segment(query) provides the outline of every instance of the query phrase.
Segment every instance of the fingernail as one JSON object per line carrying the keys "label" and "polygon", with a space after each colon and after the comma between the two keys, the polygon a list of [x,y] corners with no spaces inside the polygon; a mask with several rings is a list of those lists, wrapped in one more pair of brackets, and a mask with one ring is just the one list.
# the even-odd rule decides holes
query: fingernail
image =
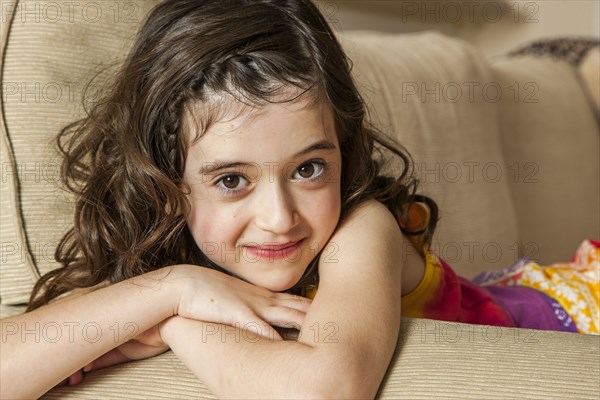
{"label": "fingernail", "polygon": [[92,370],[92,365],[91,363],[87,365],[83,368],[83,372],[88,372]]}

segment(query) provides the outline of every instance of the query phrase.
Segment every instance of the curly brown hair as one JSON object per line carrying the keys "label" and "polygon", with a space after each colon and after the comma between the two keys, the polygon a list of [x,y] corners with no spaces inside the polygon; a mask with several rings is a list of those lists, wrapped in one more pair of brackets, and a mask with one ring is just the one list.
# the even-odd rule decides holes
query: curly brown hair
{"label": "curly brown hair", "polygon": [[[342,158],[341,175],[341,220],[357,205],[367,199],[376,198],[397,213],[416,201],[426,202],[432,217],[423,233],[423,244],[429,244],[437,221],[436,202],[415,193],[419,182],[414,178],[410,154],[368,121],[366,107],[351,75],[352,65],[325,19],[313,3],[308,0],[167,0],[154,8],[147,18],[130,53],[103,98],[87,112],[87,117],[70,124],[60,131],[56,142],[63,156],[62,181],[76,196],[74,225],[60,241],[55,257],[62,267],[48,272],[35,284],[27,311],[35,309],[76,288],[91,287],[107,280],[114,283],[169,265],[185,263],[223,270],[202,253],[192,238],[182,214],[190,210],[182,180],[187,150],[182,117],[187,108],[195,104],[208,104],[219,93],[233,94],[258,107],[272,101],[283,87],[293,87],[309,93],[314,102],[327,101],[333,109]],[[302,293],[302,289],[317,282],[316,257],[291,293]],[[380,176],[386,160],[399,162],[395,178]],[[216,118],[220,109],[218,104],[214,113],[201,123],[205,132]]]}

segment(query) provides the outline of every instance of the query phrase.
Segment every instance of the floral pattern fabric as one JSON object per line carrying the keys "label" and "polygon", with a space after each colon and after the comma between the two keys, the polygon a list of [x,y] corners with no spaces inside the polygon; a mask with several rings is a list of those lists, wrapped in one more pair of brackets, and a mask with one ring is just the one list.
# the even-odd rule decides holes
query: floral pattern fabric
{"label": "floral pattern fabric", "polygon": [[578,248],[572,262],[558,263],[547,266],[540,266],[535,262],[524,259],[513,266],[504,270],[484,273],[474,278],[474,282],[483,286],[523,286],[532,288],[544,293],[557,301],[573,320],[579,333],[594,334],[600,333],[600,242],[589,240],[585,240]]}

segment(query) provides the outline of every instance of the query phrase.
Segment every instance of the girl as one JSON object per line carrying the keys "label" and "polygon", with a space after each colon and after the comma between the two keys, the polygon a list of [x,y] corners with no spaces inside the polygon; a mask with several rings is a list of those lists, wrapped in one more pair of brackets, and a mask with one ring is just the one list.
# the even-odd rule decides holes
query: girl
{"label": "girl", "polygon": [[[77,329],[93,326],[102,333],[93,344],[82,335],[62,335],[55,344],[12,335],[2,350],[2,397],[37,397],[69,377],[71,385],[81,381],[83,371],[127,360],[149,357],[171,348],[218,397],[374,397],[396,345],[400,319],[400,289],[407,291],[421,278],[410,271],[401,282],[402,235],[396,220],[380,200],[394,210],[412,201],[417,183],[410,177],[408,156],[365,123],[365,108],[351,78],[349,62],[323,17],[309,0],[273,1],[170,0],[154,8],[107,97],[91,110],[89,117],[65,127],[58,139],[64,157],[64,180],[77,196],[74,227],[61,241],[56,257],[63,267],[49,273],[36,284],[27,313],[3,322],[21,327],[50,324]],[[377,178],[382,164],[372,156],[386,148],[397,156],[402,174],[387,186]],[[298,341],[283,341],[273,326],[300,329]],[[312,302],[301,294],[316,283],[319,275],[319,294]],[[135,328],[135,335],[112,335],[114,326]],[[405,264],[418,273],[419,257],[414,253]],[[235,340],[243,330],[254,334],[258,340]],[[378,288],[377,292],[356,296],[365,287]],[[34,380],[29,371],[32,364],[37,366]],[[39,362],[40,358],[55,360],[51,365]]]}
{"label": "girl", "polygon": [[[64,157],[64,181],[78,195],[74,226],[57,249],[57,259],[64,266],[45,275],[34,287],[27,313],[2,322],[24,328],[49,323],[80,329],[90,323],[101,332],[96,341],[86,341],[84,335],[63,335],[54,343],[21,340],[19,335],[7,336],[2,359],[2,397],[37,397],[59,383],[78,384],[86,371],[159,354],[170,348],[218,397],[375,397],[393,353],[399,332],[401,293],[403,314],[466,322],[521,326],[502,298],[455,275],[447,264],[427,251],[437,220],[436,203],[418,194],[408,153],[368,123],[364,103],[352,81],[350,63],[323,17],[309,0],[169,0],[156,7],[146,21],[131,52],[107,97],[92,109],[88,118],[67,126],[58,137]],[[395,162],[396,178],[379,176],[385,161]],[[41,357],[54,359],[52,366],[37,362],[35,380],[24,372]],[[300,331],[296,340],[282,340],[288,333],[287,327]],[[127,334],[113,336],[113,327],[128,327]],[[238,340],[251,332],[257,340]]]}

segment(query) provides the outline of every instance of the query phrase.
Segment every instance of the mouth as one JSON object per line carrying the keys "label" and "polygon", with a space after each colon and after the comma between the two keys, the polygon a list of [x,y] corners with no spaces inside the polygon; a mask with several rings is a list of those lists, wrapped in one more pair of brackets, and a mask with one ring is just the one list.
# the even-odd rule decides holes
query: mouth
{"label": "mouth", "polygon": [[301,240],[279,244],[275,243],[271,244],[267,244],[262,246],[244,246],[247,252],[254,256],[256,258],[260,258],[272,260],[277,259],[285,258],[291,256],[295,252],[300,249],[305,239],[301,239]]}

